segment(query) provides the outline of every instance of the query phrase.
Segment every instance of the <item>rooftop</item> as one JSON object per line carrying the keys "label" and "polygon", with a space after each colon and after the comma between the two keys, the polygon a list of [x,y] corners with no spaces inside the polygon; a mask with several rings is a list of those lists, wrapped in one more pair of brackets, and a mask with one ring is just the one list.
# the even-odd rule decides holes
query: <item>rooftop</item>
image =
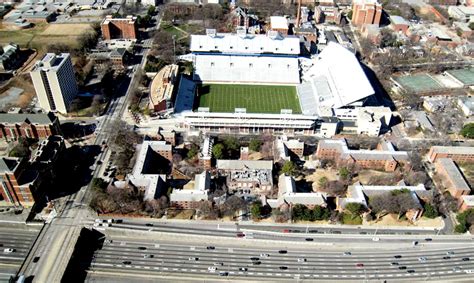
{"label": "rooftop", "polygon": [[0,173],[10,173],[14,172],[21,160],[20,158],[6,157],[1,157],[0,160]]}
{"label": "rooftop", "polygon": [[20,124],[26,122],[26,123],[46,125],[51,124],[57,119],[53,113],[49,113],[27,114],[18,114],[4,113],[0,113],[0,124]]}
{"label": "rooftop", "polygon": [[68,58],[70,58],[70,54],[68,53],[62,53],[58,55],[54,53],[48,53],[44,55],[44,56],[41,60],[37,61],[31,71],[33,72],[41,70],[46,71],[57,71]]}
{"label": "rooftop", "polygon": [[471,190],[470,188],[459,169],[451,158],[441,158],[436,160],[436,162],[440,164],[444,169],[447,173],[448,176],[453,184],[455,189],[463,191],[467,191],[470,192]]}
{"label": "rooftop", "polygon": [[270,24],[272,29],[288,29],[288,22],[287,18],[280,16],[271,16],[270,19]]}
{"label": "rooftop", "polygon": [[474,147],[462,146],[434,146],[430,149],[434,152],[439,154],[440,153],[451,154],[470,155],[474,155]]}
{"label": "rooftop", "polygon": [[398,161],[405,161],[409,159],[407,151],[396,151],[390,141],[381,140],[381,144],[382,150],[353,150],[349,149],[345,140],[343,139],[335,139],[333,140],[320,140],[318,146],[325,149],[331,148],[341,152],[341,157],[344,158],[352,157],[356,160],[390,160],[394,159]]}
{"label": "rooftop", "polygon": [[217,169],[222,170],[272,170],[273,168],[273,163],[272,161],[262,160],[226,160],[218,159],[216,165]]}

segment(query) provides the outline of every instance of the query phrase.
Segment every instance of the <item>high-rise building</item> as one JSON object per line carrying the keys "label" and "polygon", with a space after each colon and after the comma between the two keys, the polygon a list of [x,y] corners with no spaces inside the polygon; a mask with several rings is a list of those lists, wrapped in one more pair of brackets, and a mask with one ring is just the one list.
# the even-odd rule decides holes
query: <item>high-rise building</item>
{"label": "high-rise building", "polygon": [[38,99],[42,108],[47,111],[56,111],[62,113],[67,113],[71,102],[77,96],[78,89],[72,64],[69,53],[63,53],[59,55],[52,53],[47,53],[41,60],[37,62],[30,73]]}
{"label": "high-rise building", "polygon": [[353,12],[352,21],[353,25],[358,26],[362,26],[366,24],[374,24],[379,25],[381,20],[382,12],[382,5],[376,0],[353,0]]}

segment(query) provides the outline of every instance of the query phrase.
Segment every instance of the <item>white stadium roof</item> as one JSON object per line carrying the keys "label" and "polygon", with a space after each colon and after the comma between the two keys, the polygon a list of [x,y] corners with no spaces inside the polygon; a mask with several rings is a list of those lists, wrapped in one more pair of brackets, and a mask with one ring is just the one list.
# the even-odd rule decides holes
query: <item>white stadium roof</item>
{"label": "white stadium roof", "polygon": [[300,41],[298,37],[292,36],[283,37],[277,34],[267,35],[254,35],[242,33],[238,34],[222,33],[210,33],[207,35],[191,35],[191,39],[190,50],[193,52],[216,52],[236,54],[258,54],[267,53],[297,56],[300,52]]}
{"label": "white stadium roof", "polygon": [[375,93],[368,79],[354,54],[342,46],[331,41],[326,48],[320,53],[317,59],[313,60],[310,67],[303,70],[303,82],[298,88],[301,105],[303,113],[307,115],[321,115],[322,109],[330,109],[339,108],[346,106],[370,96]]}

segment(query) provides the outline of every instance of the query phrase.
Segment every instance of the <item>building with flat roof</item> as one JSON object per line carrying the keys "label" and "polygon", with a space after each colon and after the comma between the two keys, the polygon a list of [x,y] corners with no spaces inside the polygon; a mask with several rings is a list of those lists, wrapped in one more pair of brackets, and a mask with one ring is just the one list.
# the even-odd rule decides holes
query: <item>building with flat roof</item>
{"label": "building with flat roof", "polygon": [[427,155],[428,160],[433,163],[437,161],[440,158],[450,158],[456,162],[463,162],[470,163],[474,162],[474,147],[460,146],[432,146],[429,151]]}
{"label": "building with flat roof", "polygon": [[474,21],[474,7],[456,6],[449,6],[448,8],[448,12],[449,16],[457,20],[464,22],[470,22]]}
{"label": "building with flat roof", "polygon": [[458,106],[466,117],[468,117],[474,114],[474,97],[468,96],[464,96],[466,97],[459,97],[457,100],[457,104]]}
{"label": "building with flat roof", "polygon": [[295,85],[300,82],[299,75],[298,55],[300,54],[300,45],[299,38],[293,36],[283,37],[273,30],[266,35],[257,35],[247,34],[246,29],[239,29],[237,34],[223,33],[218,33],[213,29],[208,29],[205,35],[191,35],[191,42],[190,49],[192,53],[194,68],[193,80],[205,83],[245,83]]}
{"label": "building with flat roof", "polygon": [[286,17],[280,16],[271,16],[270,19],[270,29],[274,31],[276,31],[282,34],[283,35],[288,35],[288,28],[289,30],[288,24],[288,20]]}
{"label": "building with flat roof", "polygon": [[115,18],[111,15],[107,15],[105,19],[102,21],[101,25],[102,35],[105,40],[118,39],[116,38],[125,39],[137,39],[138,32],[136,22],[137,17],[129,15],[124,18]]}
{"label": "building with flat roof", "polygon": [[348,187],[347,194],[345,198],[339,197],[336,199],[337,209],[343,211],[348,203],[358,203],[362,205],[367,208],[369,207],[367,199],[376,196],[392,192],[398,190],[408,190],[410,194],[415,201],[419,207],[414,214],[411,220],[417,219],[421,214],[423,210],[423,207],[418,199],[423,199],[425,200],[429,198],[431,194],[431,192],[427,190],[423,184],[420,184],[416,186],[407,186],[402,180],[398,185],[394,186],[369,186],[363,185],[359,182],[357,182],[351,186]]}
{"label": "building with flat roof", "polygon": [[0,47],[0,72],[10,71],[16,69],[18,66],[18,62],[20,58],[20,49],[18,44],[10,43],[2,47]]}
{"label": "building with flat roof", "polygon": [[37,61],[30,73],[33,83],[41,108],[47,111],[56,111],[62,113],[68,113],[70,104],[78,93],[78,89],[72,63],[69,53],[63,53],[59,55],[52,53],[48,53],[39,61]]}
{"label": "building with flat roof", "polygon": [[200,150],[198,157],[200,166],[204,167],[207,170],[211,168],[212,164],[212,149],[214,141],[214,139],[213,138],[209,136],[205,136],[202,144]]}
{"label": "building with flat roof", "polygon": [[178,65],[172,64],[173,65],[168,65],[162,68],[154,77],[150,87],[149,102],[149,109],[153,111],[163,111],[173,107],[172,100],[175,88],[175,84],[177,80],[178,69]]}
{"label": "building with flat roof", "polygon": [[160,158],[157,158],[157,154],[163,158],[170,160],[172,159],[171,146],[164,141],[144,141],[140,146],[139,152],[132,172],[128,177],[129,181],[135,186],[144,191],[144,199],[145,201],[159,198],[164,194],[167,187],[166,182],[166,175],[159,172],[158,167],[159,163],[161,164]]}
{"label": "building with flat roof", "polygon": [[217,160],[216,167],[220,175],[225,176],[226,178],[226,182],[229,192],[238,194],[239,195],[253,195],[267,192],[272,189],[273,185],[272,175],[273,165],[273,161],[259,160]]}
{"label": "building with flat roof", "polygon": [[170,202],[171,206],[181,209],[196,209],[200,202],[208,200],[208,194],[210,187],[210,175],[208,171],[205,171],[200,174],[195,175],[195,180],[185,185],[183,189],[174,189],[170,195]]}
{"label": "building with flat roof", "polygon": [[278,199],[265,199],[268,205],[273,208],[279,208],[285,205],[292,207],[299,204],[304,205],[310,209],[312,209],[316,206],[320,206],[327,207],[326,199],[327,197],[325,193],[315,192],[298,192],[296,186],[295,180],[291,176],[287,176],[283,174],[279,176],[278,185]]}
{"label": "building with flat roof", "polygon": [[408,30],[410,26],[410,23],[402,17],[401,16],[393,15],[394,16],[390,16],[391,28],[396,32],[398,32],[406,35]]}
{"label": "building with flat roof", "polygon": [[381,20],[382,14],[383,13],[382,6],[377,0],[353,0],[353,4],[352,9],[353,13],[352,20],[352,24],[356,26],[362,26],[368,24],[374,24],[379,25]]}
{"label": "building with flat roof", "polygon": [[0,113],[0,138],[3,138],[7,141],[11,141],[16,140],[21,137],[23,138],[44,139],[52,135],[57,135],[61,133],[59,121],[57,117],[53,113],[49,112],[50,113],[26,114]]}
{"label": "building with flat roof", "polygon": [[443,184],[452,196],[459,199],[463,195],[470,195],[471,190],[464,177],[455,163],[452,159],[448,158],[438,158],[435,164],[436,172],[441,178]]}
{"label": "building with flat roof", "polygon": [[347,143],[345,139],[338,139],[334,140],[319,140],[318,147],[316,153],[317,158],[334,160],[338,166],[353,165],[368,169],[374,169],[386,171],[394,171],[400,165],[404,165],[409,163],[408,153],[404,151],[396,151],[391,142],[383,140],[378,145],[376,150],[352,150],[348,148]]}
{"label": "building with flat roof", "polygon": [[26,159],[9,157],[0,157],[0,177],[1,187],[0,194],[4,201],[13,205],[24,206],[30,206],[34,204],[35,200],[36,191],[39,185],[39,175],[37,171],[28,169],[28,160]]}
{"label": "building with flat roof", "polygon": [[463,195],[461,198],[461,203],[460,210],[461,212],[466,210],[469,209],[474,208],[474,195]]}

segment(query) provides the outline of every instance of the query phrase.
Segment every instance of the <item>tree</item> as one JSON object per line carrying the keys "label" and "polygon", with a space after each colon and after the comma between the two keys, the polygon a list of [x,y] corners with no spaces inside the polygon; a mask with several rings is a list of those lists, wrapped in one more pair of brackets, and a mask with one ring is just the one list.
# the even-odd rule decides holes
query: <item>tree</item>
{"label": "tree", "polygon": [[281,169],[281,170],[280,174],[284,174],[290,176],[295,176],[298,174],[296,165],[291,161],[286,161],[283,165]]}
{"label": "tree", "polygon": [[343,180],[347,180],[351,178],[351,172],[345,167],[343,167],[339,169],[339,175]]}
{"label": "tree", "polygon": [[150,6],[149,7],[147,11],[147,15],[153,16],[155,14],[156,8],[156,7],[152,5]]}
{"label": "tree", "polygon": [[249,145],[249,149],[256,152],[260,151],[261,145],[262,145],[262,141],[259,139],[255,138],[251,140]]}
{"label": "tree", "polygon": [[261,216],[262,209],[262,205],[261,202],[257,201],[251,205],[251,210],[250,208],[252,219],[255,220],[259,219]]}
{"label": "tree", "polygon": [[469,24],[469,28],[472,30],[474,30],[474,22],[472,22]]}
{"label": "tree", "polygon": [[21,137],[18,139],[18,143],[13,147],[9,153],[9,156],[12,157],[29,158],[31,153],[30,146],[30,144],[27,139]]}
{"label": "tree", "polygon": [[464,125],[461,131],[460,130],[460,135],[464,136],[463,137],[471,139],[474,138],[474,123],[471,123]]}
{"label": "tree", "polygon": [[199,149],[194,143],[188,151],[187,153],[187,157],[188,159],[192,159],[199,153]]}
{"label": "tree", "polygon": [[236,212],[240,210],[244,210],[248,207],[246,203],[243,199],[239,197],[234,195],[234,196],[229,197],[224,203],[220,209],[225,216],[234,216]]}
{"label": "tree", "polygon": [[324,176],[322,177],[318,180],[319,189],[320,188],[325,188],[328,183],[328,178]]}
{"label": "tree", "polygon": [[225,149],[223,144],[218,143],[213,146],[212,151],[214,158],[219,159],[225,158],[224,157],[224,151]]}
{"label": "tree", "polygon": [[454,232],[459,233],[465,233],[467,232],[467,228],[466,226],[462,224],[459,224],[455,226]]}
{"label": "tree", "polygon": [[325,191],[330,195],[335,196],[342,196],[346,194],[347,189],[347,185],[342,181],[337,180],[335,181],[329,181],[325,187],[324,190]]}
{"label": "tree", "polygon": [[364,207],[359,203],[351,202],[353,203],[347,203],[345,207],[345,209],[351,213],[353,215],[358,215],[363,211]]}
{"label": "tree", "polygon": [[330,210],[326,207],[322,207],[317,205],[317,206],[314,207],[312,211],[312,215],[314,220],[328,220],[330,216]]}
{"label": "tree", "polygon": [[423,216],[427,217],[428,218],[433,219],[439,216],[439,214],[435,207],[428,203],[425,203],[424,208],[424,212]]}
{"label": "tree", "polygon": [[232,155],[240,150],[240,144],[238,140],[234,137],[228,137],[224,139],[224,142],[225,148],[228,154],[228,156],[232,156]]}

